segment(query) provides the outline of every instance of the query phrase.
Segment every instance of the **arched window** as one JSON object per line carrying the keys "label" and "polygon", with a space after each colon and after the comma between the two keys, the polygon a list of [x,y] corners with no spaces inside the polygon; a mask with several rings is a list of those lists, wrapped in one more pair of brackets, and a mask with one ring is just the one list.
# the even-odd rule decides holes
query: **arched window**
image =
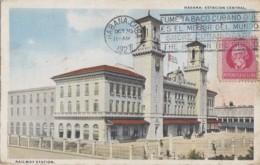
{"label": "arched window", "polygon": [[61,124],[63,123],[59,124],[59,137],[62,138],[63,138],[63,130],[64,132],[63,128],[63,124]]}
{"label": "arched window", "polygon": [[67,124],[67,138],[71,138],[71,124]]}
{"label": "arched window", "polygon": [[13,134],[14,134],[14,124],[15,123],[11,122],[10,127],[10,133]]}
{"label": "arched window", "polygon": [[89,138],[89,125],[87,124],[85,124],[83,130],[84,128],[83,132],[84,136],[84,139],[88,140]]}
{"label": "arched window", "polygon": [[80,126],[81,125],[77,124],[75,126],[75,138],[80,138]]}
{"label": "arched window", "polygon": [[50,136],[53,137],[54,135],[54,124],[52,122],[50,125]]}
{"label": "arched window", "polygon": [[47,124],[45,122],[43,125],[43,136],[47,137],[45,136],[47,136]]}
{"label": "arched window", "polygon": [[195,50],[193,48],[192,53],[192,60],[195,60]]}
{"label": "arched window", "polygon": [[26,135],[26,123],[23,123],[22,127],[23,127],[22,135]]}
{"label": "arched window", "polygon": [[19,121],[16,125],[16,134],[19,135],[20,135],[20,125]]}
{"label": "arched window", "polygon": [[36,123],[36,136],[40,136],[40,124],[38,123]]}
{"label": "arched window", "polygon": [[94,125],[93,126],[93,139],[95,140],[99,140],[99,129],[97,124],[96,124]]}
{"label": "arched window", "polygon": [[29,135],[32,136],[33,136],[33,123],[30,123],[29,126]]}

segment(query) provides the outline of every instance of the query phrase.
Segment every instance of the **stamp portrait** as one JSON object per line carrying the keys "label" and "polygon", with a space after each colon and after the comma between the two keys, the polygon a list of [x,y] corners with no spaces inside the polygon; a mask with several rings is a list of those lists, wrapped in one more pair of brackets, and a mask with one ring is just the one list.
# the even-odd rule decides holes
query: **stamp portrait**
{"label": "stamp portrait", "polygon": [[12,164],[155,164],[251,164],[259,163],[260,128],[258,123],[260,103],[259,56],[260,18],[260,2],[256,0],[244,4],[230,0],[211,1],[200,0],[196,3],[192,0],[182,2],[177,0],[161,2],[157,1],[117,0],[99,1],[95,2],[79,0],[78,1],[64,0],[59,3],[52,0],[41,1],[35,0],[10,1],[1,1],[1,149],[1,163]]}

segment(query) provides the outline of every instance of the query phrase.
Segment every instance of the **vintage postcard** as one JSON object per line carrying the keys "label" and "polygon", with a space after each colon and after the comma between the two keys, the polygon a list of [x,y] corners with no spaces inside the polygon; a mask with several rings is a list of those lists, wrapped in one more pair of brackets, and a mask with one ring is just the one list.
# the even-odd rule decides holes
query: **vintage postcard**
{"label": "vintage postcard", "polygon": [[93,2],[80,0],[76,1],[65,0],[59,1],[50,0],[44,1],[33,0],[27,1],[6,0],[1,2],[1,163],[6,164],[151,164],[260,164],[259,142],[259,121],[260,97],[259,59],[260,15],[260,0],[240,2],[221,0],[217,2],[200,0],[195,2],[191,0],[183,1],[124,1],[114,0]]}

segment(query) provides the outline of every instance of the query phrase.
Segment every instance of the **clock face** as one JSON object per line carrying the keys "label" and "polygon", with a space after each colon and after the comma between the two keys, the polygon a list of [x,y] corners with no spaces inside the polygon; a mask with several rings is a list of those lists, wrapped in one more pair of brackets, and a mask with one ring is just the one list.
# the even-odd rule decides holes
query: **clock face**
{"label": "clock face", "polygon": [[159,71],[160,69],[160,60],[161,59],[157,58],[155,60],[155,67],[156,71]]}

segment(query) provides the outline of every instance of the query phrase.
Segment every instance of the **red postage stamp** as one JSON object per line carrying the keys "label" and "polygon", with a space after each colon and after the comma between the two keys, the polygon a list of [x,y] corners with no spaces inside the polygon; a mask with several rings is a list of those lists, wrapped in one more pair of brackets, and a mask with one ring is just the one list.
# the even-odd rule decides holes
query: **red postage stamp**
{"label": "red postage stamp", "polygon": [[257,80],[258,78],[258,66],[256,58],[256,56],[258,41],[256,38],[235,38],[237,39],[231,38],[233,39],[221,39],[220,41],[220,45],[222,48],[218,55],[219,79],[222,80]]}

